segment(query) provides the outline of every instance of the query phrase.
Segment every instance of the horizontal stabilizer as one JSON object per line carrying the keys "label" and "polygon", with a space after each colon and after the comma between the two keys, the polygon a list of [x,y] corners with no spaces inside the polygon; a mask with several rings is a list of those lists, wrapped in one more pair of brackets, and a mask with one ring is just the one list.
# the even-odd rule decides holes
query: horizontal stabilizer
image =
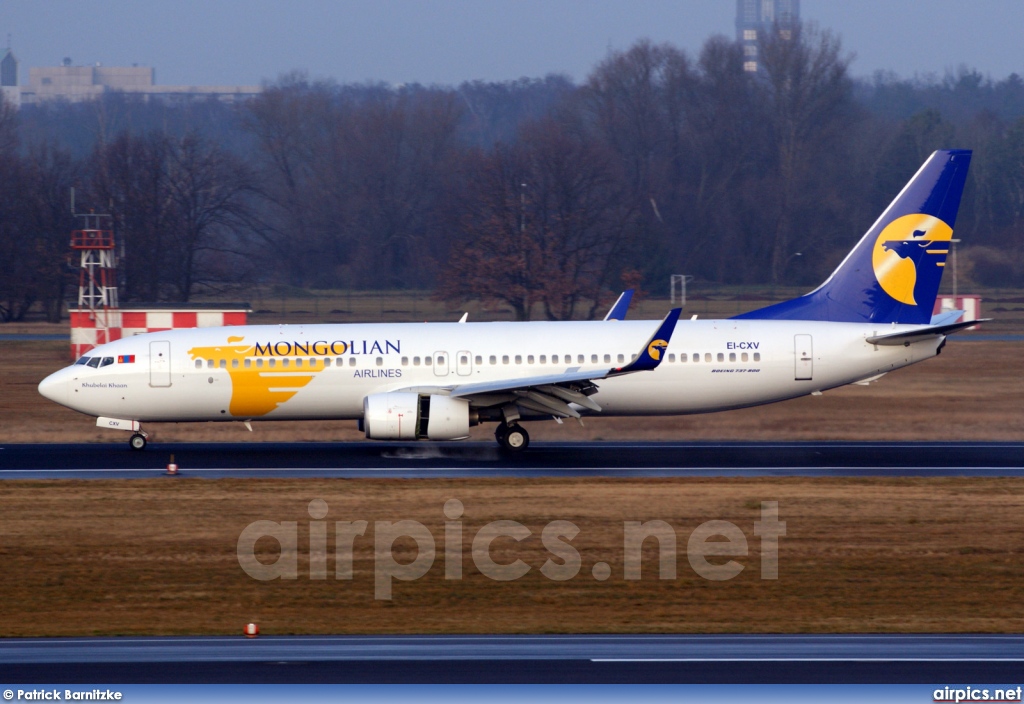
{"label": "horizontal stabilizer", "polygon": [[964,321],[945,325],[931,326],[907,332],[900,332],[866,338],[867,343],[884,346],[894,346],[908,344],[921,341],[929,337],[936,337],[946,335],[992,319],[979,319],[981,320]]}
{"label": "horizontal stabilizer", "polygon": [[932,316],[929,324],[933,326],[941,326],[957,322],[965,312],[964,310],[945,310]]}

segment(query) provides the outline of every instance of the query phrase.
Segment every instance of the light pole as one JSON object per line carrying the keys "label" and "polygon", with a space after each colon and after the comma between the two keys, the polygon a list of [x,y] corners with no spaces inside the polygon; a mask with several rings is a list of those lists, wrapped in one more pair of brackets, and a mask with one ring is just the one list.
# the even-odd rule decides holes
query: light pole
{"label": "light pole", "polygon": [[951,246],[951,255],[953,275],[952,287],[952,291],[954,299],[954,307],[960,307],[956,300],[958,293],[958,278],[957,255],[957,251],[956,244],[962,240],[954,238],[950,240]]}

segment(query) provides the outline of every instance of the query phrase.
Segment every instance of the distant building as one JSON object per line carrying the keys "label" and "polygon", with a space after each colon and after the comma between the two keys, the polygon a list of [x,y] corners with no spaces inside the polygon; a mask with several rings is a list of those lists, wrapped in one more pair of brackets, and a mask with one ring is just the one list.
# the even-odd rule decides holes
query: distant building
{"label": "distant building", "polygon": [[758,41],[766,33],[777,27],[782,37],[788,39],[791,35],[792,29],[799,23],[800,7],[800,0],[737,0],[736,31],[737,41],[742,44],[744,55],[744,71],[755,72],[759,71]]}
{"label": "distant building", "polygon": [[205,98],[213,98],[226,102],[231,102],[256,96],[261,92],[261,86],[189,86],[159,85],[155,83],[155,70],[150,67],[106,67],[99,64],[92,66],[73,66],[70,59],[65,59],[62,66],[29,68],[29,84],[21,88],[21,104],[28,105],[53,100],[76,102],[93,100],[107,93],[116,92],[171,101],[181,101]]}
{"label": "distant building", "polygon": [[0,90],[5,101],[12,103],[16,106],[20,104],[20,90],[18,87],[18,77],[19,63],[9,47],[0,53]]}

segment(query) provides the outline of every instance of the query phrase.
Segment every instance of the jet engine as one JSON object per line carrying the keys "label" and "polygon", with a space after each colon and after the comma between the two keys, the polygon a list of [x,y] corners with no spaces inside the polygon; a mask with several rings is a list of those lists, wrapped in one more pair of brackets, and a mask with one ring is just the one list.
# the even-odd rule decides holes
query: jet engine
{"label": "jet engine", "polygon": [[470,426],[478,423],[477,413],[471,412],[468,400],[441,395],[422,396],[409,392],[392,392],[370,395],[364,398],[363,429],[367,438],[381,440],[412,440],[425,437],[431,440],[449,440],[462,439],[468,436]]}

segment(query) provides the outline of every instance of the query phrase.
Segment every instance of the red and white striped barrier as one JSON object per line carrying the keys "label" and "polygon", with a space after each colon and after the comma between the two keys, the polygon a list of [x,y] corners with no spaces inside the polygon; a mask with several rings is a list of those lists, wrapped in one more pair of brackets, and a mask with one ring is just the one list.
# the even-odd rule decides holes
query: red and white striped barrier
{"label": "red and white striped barrier", "polygon": [[109,310],[104,313],[93,313],[87,310],[70,310],[72,359],[77,359],[98,345],[143,333],[189,328],[246,325],[248,309],[192,310],[140,309]]}

